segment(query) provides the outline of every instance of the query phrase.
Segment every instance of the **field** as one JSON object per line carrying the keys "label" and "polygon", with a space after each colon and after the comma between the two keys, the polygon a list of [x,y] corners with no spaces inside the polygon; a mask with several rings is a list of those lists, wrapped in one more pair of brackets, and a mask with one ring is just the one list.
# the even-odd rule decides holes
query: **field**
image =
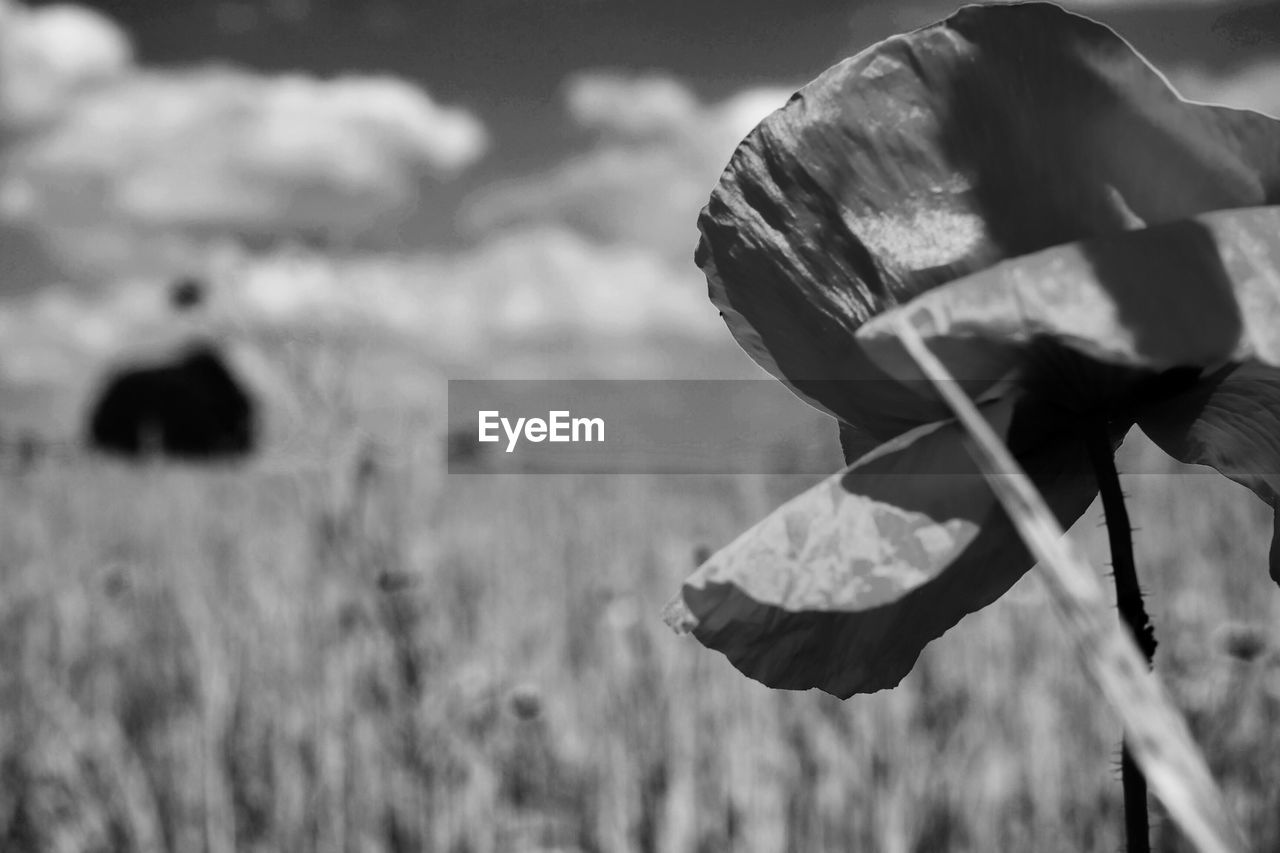
{"label": "field", "polygon": [[[243,469],[130,468],[73,454],[0,477],[0,847],[12,853],[78,851],[440,851],[444,853],[611,851],[1104,851],[1121,850],[1117,725],[1080,676],[1034,577],[933,645],[901,688],[843,702],[815,693],[774,693],[738,675],[721,657],[667,631],[657,613],[693,565],[695,547],[720,545],[807,481],[800,477],[444,475],[435,442],[390,446],[336,438],[305,470],[254,463]],[[1140,564],[1161,643],[1157,662],[1259,852],[1280,849],[1280,671],[1270,649],[1280,598],[1265,570],[1270,514],[1242,489],[1189,469],[1127,477]],[[1073,531],[1101,556],[1097,507]],[[1156,809],[1158,850],[1186,850]],[[1159,469],[1149,448],[1126,446],[1125,457]]]}

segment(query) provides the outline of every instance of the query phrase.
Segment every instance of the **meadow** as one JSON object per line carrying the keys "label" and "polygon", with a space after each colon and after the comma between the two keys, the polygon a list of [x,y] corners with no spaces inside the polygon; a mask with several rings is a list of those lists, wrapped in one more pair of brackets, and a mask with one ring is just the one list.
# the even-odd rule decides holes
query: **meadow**
{"label": "meadow", "polygon": [[[721,545],[813,477],[444,474],[439,437],[362,438],[335,428],[304,467],[259,460],[241,468],[133,467],[72,453],[0,475],[0,847],[13,853],[101,851],[439,851],[443,853],[688,853],[816,851],[1113,851],[1121,849],[1117,724],[1082,677],[1034,576],[931,646],[900,688],[842,702],[821,694],[773,692],[739,675],[719,656],[669,632],[657,615],[703,547]],[[1270,513],[1242,489],[1211,475],[1165,465],[1135,438],[1122,457],[1147,473],[1126,477],[1148,603],[1162,640],[1156,662],[1258,851],[1280,850],[1280,660],[1272,649],[1280,596],[1265,570]],[[1105,570],[1097,506],[1073,530]],[[1156,805],[1155,848],[1187,850]]]}

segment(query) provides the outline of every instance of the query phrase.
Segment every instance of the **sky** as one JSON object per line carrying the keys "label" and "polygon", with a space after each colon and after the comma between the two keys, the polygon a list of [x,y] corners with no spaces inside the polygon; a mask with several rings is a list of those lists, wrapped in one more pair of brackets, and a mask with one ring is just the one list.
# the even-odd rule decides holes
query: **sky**
{"label": "sky", "polygon": [[[651,0],[371,0],[272,0],[225,2],[198,0],[100,0],[84,4],[102,11],[130,33],[140,65],[173,67],[205,62],[227,62],[268,73],[302,71],[322,76],[354,72],[391,73],[423,87],[436,99],[471,110],[489,131],[493,148],[471,171],[438,190],[438,203],[425,212],[421,238],[439,246],[460,238],[453,213],[466,194],[490,181],[542,168],[590,142],[569,123],[563,100],[566,83],[582,71],[607,68],[630,73],[658,70],[672,75],[701,99],[716,102],[755,85],[797,88],[835,62],[887,36],[940,19],[959,4],[948,1],[832,2],[821,0]],[[1200,67],[1210,76],[1224,75],[1280,55],[1280,3],[1237,3],[1208,0],[1085,0],[1068,5],[1115,27],[1160,67]]]}
{"label": "sky", "polygon": [[[738,355],[705,296],[705,283],[692,262],[696,215],[738,140],[794,91],[828,66],[886,36],[936,21],[955,8],[952,3],[729,0],[342,0],[99,0],[77,4],[0,0],[0,384],[52,385],[129,351],[141,327],[163,324],[160,284],[190,268],[211,272],[245,322],[385,330],[427,342],[447,371],[506,371],[540,353],[542,375],[576,368],[671,375],[675,339],[704,342],[731,363]],[[1115,27],[1190,96],[1280,113],[1280,3],[1134,0],[1078,0],[1069,6]],[[281,249],[282,239],[326,249]],[[687,356],[691,375],[710,370]]]}

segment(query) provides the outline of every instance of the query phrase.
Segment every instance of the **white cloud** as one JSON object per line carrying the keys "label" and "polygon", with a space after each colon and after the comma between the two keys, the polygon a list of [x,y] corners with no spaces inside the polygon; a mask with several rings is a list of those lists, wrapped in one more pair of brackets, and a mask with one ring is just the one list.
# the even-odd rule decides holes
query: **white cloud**
{"label": "white cloud", "polygon": [[479,363],[497,350],[530,342],[572,336],[634,341],[658,331],[704,339],[720,332],[720,319],[705,298],[701,275],[692,267],[677,269],[652,252],[637,247],[600,245],[560,226],[538,226],[509,231],[461,254],[335,259],[319,255],[280,254],[253,262],[233,285],[231,296],[244,316],[270,323],[320,329],[361,324],[418,338],[443,361]]}
{"label": "white cloud", "polygon": [[152,71],[131,66],[125,38],[105,19],[77,7],[56,7],[36,12],[6,4],[0,12],[17,23],[0,42],[0,71],[18,70],[0,90],[0,120],[25,131],[0,154],[0,218],[35,229],[67,262],[88,270],[167,269],[179,258],[186,268],[211,246],[236,237],[263,242],[290,235],[352,241],[390,229],[410,217],[438,185],[473,163],[486,151],[487,135],[479,120],[464,109],[440,105],[419,87],[389,76],[346,76],[326,81],[302,75],[267,76],[223,67]]}
{"label": "white cloud", "polygon": [[576,330],[620,340],[658,330],[696,335],[719,323],[715,310],[705,303],[701,275],[691,265],[684,271],[672,267],[654,253],[636,247],[597,245],[569,230],[544,226],[511,232],[494,239],[472,255],[450,265],[465,291],[479,297],[466,309],[483,314],[495,337],[514,338],[524,335],[552,335]]}
{"label": "white cloud", "polygon": [[[703,278],[692,264],[672,265],[652,251],[632,246],[602,245],[563,227],[546,225],[511,230],[463,253],[336,257],[306,250],[278,251],[227,264],[210,305],[195,318],[179,319],[169,309],[157,281],[141,279],[94,291],[63,285],[0,301],[0,394],[8,421],[34,422],[51,435],[72,436],[97,383],[110,366],[162,358],[193,333],[214,337],[228,349],[238,370],[293,430],[307,419],[299,400],[310,400],[294,373],[327,376],[362,412],[408,409],[433,399],[442,375],[503,378],[755,376],[754,366],[737,352],[705,293]],[[42,403],[38,414],[26,417],[11,404],[35,391]]]}
{"label": "white cloud", "polygon": [[0,135],[29,130],[58,117],[79,94],[121,74],[132,65],[132,47],[126,34],[105,16],[83,7],[60,4],[33,10],[6,0],[0,0]]}
{"label": "white cloud", "polygon": [[0,380],[17,385],[77,385],[97,367],[127,352],[141,359],[166,353],[193,330],[192,322],[175,317],[167,304],[165,291],[151,282],[134,280],[105,290],[90,291],[66,284],[52,285],[37,292],[0,301]]}
{"label": "white cloud", "polygon": [[[751,88],[715,103],[704,103],[676,78],[656,72],[635,75],[593,71],[570,78],[563,91],[569,119],[592,138],[589,149],[544,172],[477,192],[464,206],[464,222],[486,238],[446,279],[468,281],[459,292],[471,294],[488,311],[470,320],[487,328],[489,340],[513,340],[574,330],[578,336],[616,341],[614,352],[632,352],[639,374],[734,375],[730,359],[714,366],[687,363],[675,371],[659,357],[646,359],[644,341],[659,350],[664,335],[684,337],[712,350],[734,351],[731,339],[706,296],[706,283],[691,259],[697,240],[696,219],[737,144],[758,122],[785,103],[794,90],[785,86]],[[608,359],[608,347],[599,349],[599,358]]]}
{"label": "white cloud", "polygon": [[[141,73],[85,99],[55,127],[12,148],[0,194],[0,211],[13,220],[37,223],[68,253],[79,243],[82,257],[96,245],[151,248],[167,239],[200,238],[217,234],[308,234],[341,238],[392,225],[414,211],[430,183],[467,165],[483,150],[484,131],[467,113],[438,106],[420,91],[395,79],[351,78],[326,82],[300,77],[264,78],[221,68],[180,73]],[[97,263],[107,261],[100,252],[83,259]]]}
{"label": "white cloud", "polygon": [[698,121],[702,108],[696,97],[683,85],[668,75],[657,73],[632,75],[604,72],[576,74],[566,82],[564,96],[568,114],[579,126],[635,138],[644,138],[668,133],[679,134]]}
{"label": "white cloud", "polygon": [[[303,79],[269,80],[225,69],[179,73],[136,73],[85,100],[36,146],[22,149],[21,168],[8,182],[8,208],[38,222],[55,222],[45,236],[77,243],[80,255],[125,268],[159,256],[178,266],[199,253],[224,253],[210,322],[233,340],[347,341],[360,351],[420,351],[427,361],[456,375],[755,376],[724,330],[691,257],[696,215],[741,135],[789,96],[789,89],[754,89],[708,106],[671,78],[580,77],[566,88],[572,120],[595,137],[593,149],[549,172],[494,190],[490,197],[510,205],[509,215],[474,247],[449,253],[334,255],[298,248],[246,255],[218,235],[255,227],[331,227],[323,209],[341,199],[345,215],[367,220],[401,188],[402,170],[462,168],[476,148],[465,130],[433,149],[450,153],[423,157],[443,123],[439,116],[406,127],[395,119],[413,89],[389,89],[383,102],[371,91]],[[62,289],[0,304],[0,384],[74,387],[85,393],[85,380],[113,361],[161,351],[184,333],[165,310],[160,279],[143,279],[95,294]],[[366,375],[371,394],[395,395],[396,375]],[[144,104],[153,116],[147,123],[135,121]]]}
{"label": "white cloud", "polygon": [[631,76],[602,72],[575,75],[566,85],[565,98],[570,118],[581,128],[598,134],[592,148],[543,174],[511,181],[476,194],[463,209],[464,224],[481,233],[521,224],[556,223],[604,242],[644,246],[687,264],[696,243],[696,217],[738,142],[766,115],[784,104],[793,90],[782,86],[749,89],[717,104],[702,104],[687,87],[669,75],[651,73]]}

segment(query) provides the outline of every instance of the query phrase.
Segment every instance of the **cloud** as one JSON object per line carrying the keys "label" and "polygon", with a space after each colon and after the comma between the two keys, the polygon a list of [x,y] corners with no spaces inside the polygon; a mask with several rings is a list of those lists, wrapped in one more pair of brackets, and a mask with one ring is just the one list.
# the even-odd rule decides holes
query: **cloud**
{"label": "cloud", "polygon": [[457,291],[475,301],[446,326],[478,331],[470,345],[484,351],[483,341],[543,341],[545,347],[573,336],[593,355],[580,359],[576,372],[598,368],[617,375],[741,375],[725,364],[676,363],[682,357],[673,350],[665,360],[661,351],[676,339],[695,342],[706,350],[732,352],[731,340],[706,296],[705,279],[692,262],[697,216],[738,143],[761,119],[785,103],[795,89],[783,86],[749,88],[717,102],[706,103],[674,76],[660,72],[632,74],[594,70],[573,75],[562,88],[567,117],[588,143],[586,149],[543,172],[504,182],[473,194],[463,205],[462,223],[481,239],[478,246],[441,273],[444,280],[461,283]]}
{"label": "cloud", "polygon": [[487,133],[477,118],[464,109],[441,105],[414,84],[388,76],[347,76],[325,81],[300,74],[269,76],[223,67],[152,71],[131,65],[125,37],[103,17],[72,6],[33,11],[6,4],[2,13],[20,24],[0,42],[0,69],[19,69],[0,92],[0,128],[8,127],[9,146],[0,152],[0,219],[34,229],[70,265],[94,271],[188,266],[208,248],[228,239],[260,243],[291,237],[353,242],[393,231],[428,200],[433,189],[475,162],[487,148]]}
{"label": "cloud", "polygon": [[[222,237],[235,229],[268,228],[286,216],[292,226],[327,227],[323,208],[340,196],[349,215],[365,221],[404,184],[380,157],[405,139],[398,129],[376,150],[365,144],[384,107],[354,88],[335,100],[360,117],[350,137],[324,129],[324,145],[310,147],[319,131],[284,121],[295,107],[304,121],[330,121],[314,100],[333,90],[312,80],[271,81],[241,72],[207,69],[180,74],[139,72],[85,100],[23,156],[17,180],[9,178],[9,209],[58,226],[45,231],[55,240],[78,240],[81,255],[128,268],[140,253],[178,263],[201,251],[220,258],[213,323],[232,339],[242,341],[308,341],[322,348],[345,340],[355,353],[406,352],[454,376],[740,376],[757,374],[725,332],[690,255],[696,215],[738,140],[761,118],[788,98],[790,89],[752,89],[710,105],[697,100],[684,85],[667,76],[580,75],[564,89],[569,117],[590,139],[590,149],[547,172],[496,188],[489,197],[523,206],[471,247],[451,251],[335,254],[300,246],[250,254]],[[173,328],[155,277],[95,292],[61,288],[0,302],[0,387],[57,387],[87,394],[85,382],[106,364],[163,350],[184,332]],[[462,132],[447,156],[417,160],[417,168],[463,169],[473,148]],[[362,375],[371,399],[396,399],[401,378],[377,369]],[[140,127],[135,117],[146,103],[155,117]],[[437,120],[420,126],[424,138],[441,126]],[[90,133],[102,141],[95,148],[81,142]],[[227,134],[253,143],[224,145]],[[371,355],[350,365],[378,363]]]}
{"label": "cloud", "polygon": [[[596,367],[614,375],[744,375],[750,362],[736,352],[706,294],[705,279],[693,263],[697,216],[738,143],[759,121],[786,102],[795,89],[785,86],[753,87],[716,102],[704,102],[676,77],[660,72],[634,74],[594,71],[573,75],[562,88],[567,117],[588,141],[587,149],[540,173],[511,180],[478,192],[464,203],[461,219],[482,242],[444,274],[445,280],[467,282],[457,292],[471,294],[481,310],[448,326],[484,330],[477,341],[557,340],[572,332],[577,339],[614,343],[589,347],[592,364],[579,363],[578,372]],[[695,342],[712,362],[720,351],[733,356],[710,364],[683,362],[674,348],[664,360],[661,351],[676,339]],[[612,357],[615,353],[631,357],[633,369]]]}
{"label": "cloud", "polygon": [[738,378],[759,375],[749,360],[738,352],[709,301],[701,275],[692,264],[674,265],[647,248],[601,244],[559,225],[512,229],[464,252],[337,256],[306,249],[278,250],[228,263],[205,312],[187,322],[173,315],[155,281],[141,278],[96,291],[64,284],[0,301],[0,428],[28,425],[51,437],[72,439],[100,380],[110,366],[160,359],[195,332],[216,339],[227,349],[236,368],[269,407],[277,435],[303,431],[326,405],[326,394],[365,417],[439,408],[444,376],[481,378],[690,377]]}
{"label": "cloud", "polygon": [[165,355],[199,328],[199,320],[175,316],[167,300],[167,292],[150,281],[138,279],[119,283],[114,288],[90,290],[68,284],[54,284],[32,293],[0,300],[0,383],[37,386],[77,386],[106,363],[124,355],[145,360]]}
{"label": "cloud", "polygon": [[564,95],[568,114],[580,127],[637,139],[679,134],[698,122],[702,108],[693,93],[671,76],[655,73],[635,76],[604,72],[578,74],[567,81]]}
{"label": "cloud", "polygon": [[574,76],[565,85],[564,98],[569,117],[579,129],[594,134],[592,147],[545,173],[513,180],[474,194],[463,207],[462,220],[474,233],[490,233],[513,226],[554,222],[601,242],[644,246],[687,263],[696,242],[696,217],[738,142],[768,113],[783,105],[794,90],[788,87],[751,88],[716,104],[704,104],[681,82],[661,72],[633,75],[593,71]]}
{"label": "cloud", "polygon": [[1227,72],[1211,72],[1195,65],[1172,69],[1168,77],[1180,93],[1194,100],[1263,112],[1273,116],[1280,116],[1280,59],[1259,61]]}
{"label": "cloud", "polygon": [[[395,341],[412,341],[435,370],[447,376],[474,378],[760,378],[762,372],[737,348],[705,294],[705,279],[692,263],[675,264],[644,247],[602,244],[563,226],[546,224],[510,229],[469,250],[450,254],[334,259],[320,255],[284,254],[257,259],[232,289],[240,313],[260,326],[281,329],[286,337],[351,338],[374,348]],[[384,384],[389,377],[375,376],[369,381]]]}
{"label": "cloud", "polygon": [[126,34],[105,16],[84,7],[61,5],[32,9],[4,0],[0,0],[0,141],[5,135],[30,130],[57,118],[78,95],[125,72],[133,63],[132,47]]}
{"label": "cloud", "polygon": [[320,255],[282,253],[255,261],[233,285],[232,296],[244,316],[258,318],[258,322],[316,329],[360,325],[419,338],[442,361],[479,363],[500,348],[577,336],[630,342],[659,330],[669,334],[703,338],[720,332],[720,320],[705,298],[697,269],[678,270],[653,252],[638,247],[600,245],[564,227],[548,225],[511,230],[464,252],[449,255],[428,253],[409,256],[336,259]]}

